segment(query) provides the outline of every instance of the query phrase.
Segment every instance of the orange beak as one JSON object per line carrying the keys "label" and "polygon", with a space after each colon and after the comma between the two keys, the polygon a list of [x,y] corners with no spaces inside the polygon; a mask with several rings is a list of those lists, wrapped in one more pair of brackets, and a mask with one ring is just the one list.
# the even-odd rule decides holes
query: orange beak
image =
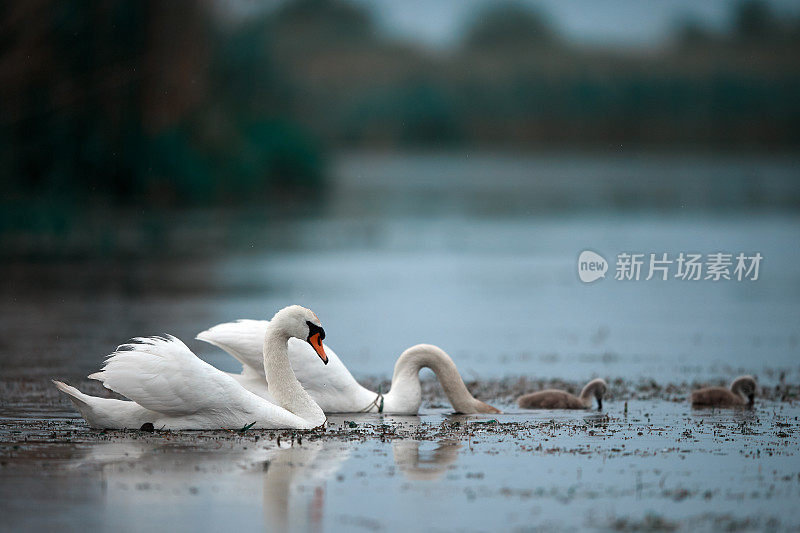
{"label": "orange beak", "polygon": [[320,337],[320,333],[314,333],[313,335],[309,336],[308,341],[314,349],[324,364],[328,365],[328,358],[324,350]]}

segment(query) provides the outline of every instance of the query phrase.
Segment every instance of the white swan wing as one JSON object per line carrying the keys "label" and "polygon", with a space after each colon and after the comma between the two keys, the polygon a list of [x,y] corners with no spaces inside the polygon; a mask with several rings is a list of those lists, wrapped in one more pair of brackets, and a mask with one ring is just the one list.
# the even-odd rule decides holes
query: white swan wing
{"label": "white swan wing", "polygon": [[242,363],[245,368],[252,370],[264,376],[263,344],[269,321],[263,320],[240,319],[235,322],[222,323],[199,333],[196,338],[220,348]]}
{"label": "white swan wing", "polygon": [[134,338],[130,343],[122,345],[108,357],[101,371],[89,376],[102,382],[105,387],[125,396],[146,408],[160,413],[175,416],[191,415],[208,409],[219,403],[219,398],[231,388],[226,376],[195,356],[183,342],[173,336],[163,337]]}
{"label": "white swan wing", "polygon": [[362,387],[354,378],[342,361],[328,345],[323,345],[329,360],[328,365],[323,364],[313,349],[309,344],[298,339],[290,339],[288,343],[290,362],[296,376],[303,386],[325,412],[356,412],[366,408],[375,400],[376,394]]}
{"label": "white swan wing", "polygon": [[258,422],[258,426],[273,425],[284,427],[305,427],[309,424],[300,417],[245,390],[231,377],[198,358],[183,342],[173,336],[163,337],[136,338],[130,343],[120,346],[117,351],[110,355],[101,371],[88,377],[102,381],[104,386],[130,399],[145,408],[170,417],[190,417],[195,424],[200,420],[207,421],[201,427],[217,424],[221,427],[232,424]]}
{"label": "white swan wing", "polygon": [[[288,354],[293,371],[302,385],[325,412],[356,412],[366,408],[376,399],[376,394],[361,386],[355,379],[335,352],[327,344],[323,345],[330,362],[325,366],[308,343],[292,337],[288,343]],[[263,343],[269,321],[242,319],[235,322],[219,324],[197,335],[197,339],[205,341],[222,349],[241,362],[245,369],[242,375],[248,375],[248,379],[238,379],[243,386],[263,397],[268,397],[264,390],[252,388],[252,381],[249,377],[250,371],[256,371],[264,377],[263,358]]]}

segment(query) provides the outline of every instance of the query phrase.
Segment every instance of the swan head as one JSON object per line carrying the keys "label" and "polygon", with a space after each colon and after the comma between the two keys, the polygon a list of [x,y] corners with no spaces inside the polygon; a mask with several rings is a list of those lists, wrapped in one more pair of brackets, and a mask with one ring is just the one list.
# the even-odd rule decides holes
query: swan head
{"label": "swan head", "polygon": [[602,403],[603,397],[607,391],[607,384],[602,378],[596,378],[588,383],[583,390],[581,396],[585,397],[593,393],[598,405],[598,410],[602,410]]}
{"label": "swan head", "polygon": [[324,364],[328,364],[328,358],[323,347],[322,341],[325,337],[325,332],[317,315],[311,310],[298,305],[292,305],[280,310],[275,314],[270,323],[276,330],[280,332],[288,338],[293,337],[306,341],[311,345]]}
{"label": "swan head", "polygon": [[755,380],[752,376],[747,375],[741,376],[735,379],[731,385],[731,391],[735,394],[747,397],[748,405],[753,405],[755,395],[757,391],[757,385]]}

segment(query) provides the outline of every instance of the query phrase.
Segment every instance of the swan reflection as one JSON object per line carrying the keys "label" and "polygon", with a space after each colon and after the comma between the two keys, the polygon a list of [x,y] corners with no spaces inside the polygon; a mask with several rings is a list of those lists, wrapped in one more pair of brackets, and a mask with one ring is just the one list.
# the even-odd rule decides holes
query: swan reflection
{"label": "swan reflection", "polygon": [[278,531],[291,529],[314,530],[321,528],[327,491],[327,482],[338,471],[351,453],[350,443],[315,441],[278,450],[268,461],[263,463],[263,504],[264,522],[268,530]]}
{"label": "swan reflection", "polygon": [[[450,465],[454,463],[457,459],[461,445],[456,439],[443,439],[436,442],[431,442],[413,438],[408,439],[392,439],[392,451],[395,464],[407,479],[417,481],[431,481],[440,479]],[[402,428],[412,435],[423,435],[427,433],[419,417],[412,417],[387,415],[383,417],[383,422],[397,428]],[[446,419],[463,423],[474,418],[468,415],[448,415]]]}
{"label": "swan reflection", "polygon": [[[310,530],[322,523],[327,482],[340,468],[351,454],[350,443],[316,441],[299,444],[251,443],[246,447],[221,443],[218,449],[191,449],[170,443],[125,441],[93,446],[79,459],[71,463],[73,468],[99,470],[101,477],[102,497],[107,508],[121,509],[130,508],[133,502],[138,506],[161,506],[172,498],[179,497],[183,503],[194,500],[203,513],[214,513],[213,509],[222,507],[239,509],[242,516],[255,512],[262,514],[265,528],[270,531],[291,529]],[[201,516],[192,516],[191,520],[202,520]]]}
{"label": "swan reflection", "polygon": [[594,413],[583,416],[584,423],[590,427],[596,427],[603,428],[607,427],[610,419],[608,415],[604,413]]}
{"label": "swan reflection", "polygon": [[450,465],[456,462],[461,445],[457,441],[445,440],[437,442],[434,449],[420,451],[420,441],[412,440],[394,440],[392,444],[393,455],[395,463],[408,479],[418,481],[424,481],[439,480]]}
{"label": "swan reflection", "polygon": [[[109,523],[137,517],[135,509],[144,507],[166,513],[170,502],[180,498],[182,508],[188,503],[194,509],[185,516],[188,522],[209,523],[216,519],[215,509],[235,510],[241,520],[262,521],[267,531],[300,530],[321,530],[329,497],[329,484],[349,459],[358,443],[320,440],[300,443],[251,442],[205,441],[200,448],[164,440],[124,440],[96,445],[86,449],[82,457],[70,463],[72,468],[99,472],[101,492],[97,496],[108,510]],[[431,481],[441,478],[450,466],[456,462],[461,445],[455,441],[425,442],[413,439],[394,439],[390,444],[393,462],[408,480]],[[153,510],[150,518],[156,520],[157,512]]]}

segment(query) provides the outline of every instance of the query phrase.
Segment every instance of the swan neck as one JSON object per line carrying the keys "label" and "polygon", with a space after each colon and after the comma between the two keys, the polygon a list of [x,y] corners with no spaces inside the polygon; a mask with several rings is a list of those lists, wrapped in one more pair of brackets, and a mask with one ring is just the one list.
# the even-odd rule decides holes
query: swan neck
{"label": "swan neck", "polygon": [[602,397],[606,389],[606,385],[604,381],[598,378],[599,379],[594,379],[585,385],[581,392],[579,399],[585,408],[592,408],[595,398],[597,401],[598,409],[602,409]]}
{"label": "swan neck", "polygon": [[270,325],[267,329],[264,342],[264,366],[267,383],[269,384],[269,391],[278,405],[308,421],[316,425],[320,425],[325,421],[325,416],[321,409],[305,390],[297,379],[289,361],[288,350],[288,344],[289,336],[279,329]]}
{"label": "swan neck", "polygon": [[587,402],[591,403],[592,396],[594,392],[594,384],[595,383],[591,382],[584,386],[580,393],[579,398],[582,402],[587,403]]}
{"label": "swan neck", "polygon": [[459,412],[473,412],[476,400],[469,392],[460,375],[454,362],[444,351],[434,345],[416,345],[403,352],[396,363],[389,395],[402,397],[416,395],[417,409],[421,401],[421,390],[419,378],[419,371],[423,368],[429,368],[434,372],[451,404]]}

